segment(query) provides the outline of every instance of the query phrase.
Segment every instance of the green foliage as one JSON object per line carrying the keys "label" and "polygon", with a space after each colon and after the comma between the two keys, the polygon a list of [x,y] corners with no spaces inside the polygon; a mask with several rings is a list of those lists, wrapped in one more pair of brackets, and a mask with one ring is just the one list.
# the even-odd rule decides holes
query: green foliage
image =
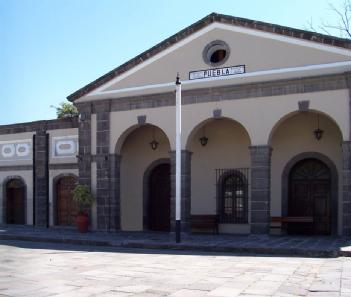
{"label": "green foliage", "polygon": [[84,209],[91,206],[95,200],[95,198],[88,187],[84,185],[77,185],[72,192],[73,194],[73,199],[77,204],[79,208],[81,213],[84,213]]}
{"label": "green foliage", "polygon": [[57,116],[57,118],[69,118],[78,116],[78,111],[76,107],[71,103],[67,102],[61,102],[58,107],[55,107]]}

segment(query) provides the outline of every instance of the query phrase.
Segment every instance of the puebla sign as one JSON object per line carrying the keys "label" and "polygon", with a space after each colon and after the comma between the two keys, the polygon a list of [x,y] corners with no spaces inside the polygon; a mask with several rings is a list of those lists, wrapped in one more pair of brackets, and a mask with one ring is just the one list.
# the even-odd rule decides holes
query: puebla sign
{"label": "puebla sign", "polygon": [[213,69],[203,70],[193,71],[189,72],[189,80],[202,79],[214,77],[229,76],[241,74],[245,73],[245,65],[238,65],[236,66],[226,67]]}

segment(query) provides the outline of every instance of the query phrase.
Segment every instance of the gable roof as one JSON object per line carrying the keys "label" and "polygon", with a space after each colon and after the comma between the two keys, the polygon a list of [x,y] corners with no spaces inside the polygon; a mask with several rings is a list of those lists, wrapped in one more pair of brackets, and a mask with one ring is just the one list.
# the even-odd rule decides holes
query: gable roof
{"label": "gable roof", "polygon": [[212,13],[207,16],[159,43],[123,64],[107,73],[68,96],[67,99],[72,102],[99,87],[118,76],[127,71],[149,59],[159,53],[207,26],[215,22],[220,23],[238,26],[281,35],[314,42],[318,43],[342,48],[351,49],[351,40],[336,37],[308,31],[286,27],[274,24],[242,18],[235,17],[216,13]]}

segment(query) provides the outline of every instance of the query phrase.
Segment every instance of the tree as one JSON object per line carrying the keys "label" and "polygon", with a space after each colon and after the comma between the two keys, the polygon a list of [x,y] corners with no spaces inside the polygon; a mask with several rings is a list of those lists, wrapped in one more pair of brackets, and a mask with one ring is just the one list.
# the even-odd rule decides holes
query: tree
{"label": "tree", "polygon": [[330,23],[323,20],[322,19],[321,24],[316,27],[313,24],[312,18],[308,23],[308,29],[315,32],[321,31],[329,35],[335,35],[330,31],[334,31],[338,32],[339,36],[343,38],[351,39],[351,0],[344,0],[343,4],[338,7],[331,3],[329,3],[329,9],[334,12],[337,18],[337,21],[333,23]]}
{"label": "tree", "polygon": [[58,107],[54,106],[50,106],[56,109],[57,118],[68,118],[77,117],[78,115],[78,111],[76,107],[71,103],[67,102],[61,102]]}

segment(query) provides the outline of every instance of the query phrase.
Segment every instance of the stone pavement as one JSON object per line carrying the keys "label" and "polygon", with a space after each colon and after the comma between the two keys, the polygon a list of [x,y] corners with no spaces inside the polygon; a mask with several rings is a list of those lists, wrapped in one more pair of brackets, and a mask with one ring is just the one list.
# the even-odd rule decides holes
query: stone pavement
{"label": "stone pavement", "polygon": [[0,228],[0,240],[20,240],[43,242],[80,244],[83,245],[106,246],[132,248],[164,249],[183,250],[240,253],[247,253],[281,255],[309,256],[314,257],[326,257],[351,256],[351,238],[346,237],[292,236],[238,235],[214,235],[182,234],[182,243],[176,244],[174,234],[170,233],[144,232],[91,232],[84,234],[80,234],[73,229],[43,228],[28,226],[18,226],[2,225]]}
{"label": "stone pavement", "polygon": [[110,296],[125,297],[159,297],[163,296],[176,297],[235,297],[272,296],[277,297],[306,296],[317,297],[351,296],[351,258],[344,257],[334,258],[309,258],[274,256],[248,256],[220,253],[209,253],[189,251],[159,250],[147,250],[48,243],[1,240],[0,245],[0,296],[27,297],[72,297],[93,296],[106,297]]}

